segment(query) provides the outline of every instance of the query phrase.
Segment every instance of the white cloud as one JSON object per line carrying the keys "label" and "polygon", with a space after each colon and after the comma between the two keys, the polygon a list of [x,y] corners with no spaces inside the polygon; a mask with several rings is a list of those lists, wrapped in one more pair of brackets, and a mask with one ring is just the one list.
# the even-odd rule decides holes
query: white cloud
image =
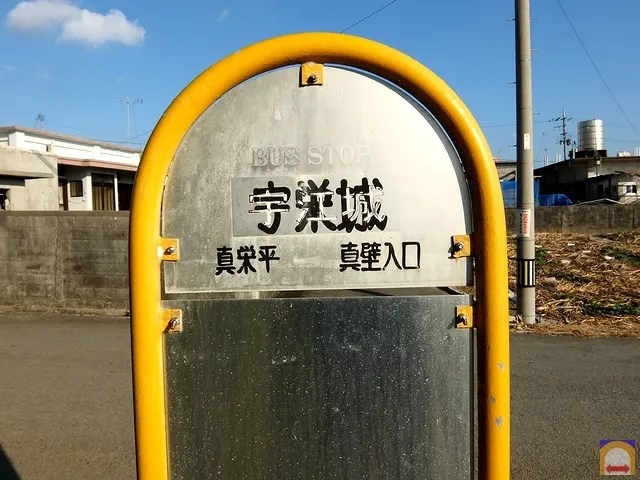
{"label": "white cloud", "polygon": [[6,65],[2,65],[2,71],[6,73],[10,73],[22,70],[20,68],[13,65],[4,64]]}
{"label": "white cloud", "polygon": [[229,12],[228,8],[224,8],[220,13],[216,19],[216,23],[217,21],[218,23],[223,21],[229,16]]}
{"label": "white cloud", "polygon": [[113,9],[106,14],[95,12],[80,8],[67,0],[29,0],[21,2],[8,13],[6,19],[7,26],[16,30],[29,31],[57,31],[59,41],[79,42],[93,46],[100,46],[109,42],[135,45],[142,42],[146,32],[137,22],[128,20],[121,11]]}

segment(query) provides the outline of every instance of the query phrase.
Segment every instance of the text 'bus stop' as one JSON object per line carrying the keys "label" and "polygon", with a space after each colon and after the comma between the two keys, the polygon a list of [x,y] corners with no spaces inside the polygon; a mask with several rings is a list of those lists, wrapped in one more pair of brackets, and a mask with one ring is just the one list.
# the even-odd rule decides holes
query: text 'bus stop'
{"label": "text 'bus stop'", "polygon": [[[343,34],[307,33],[269,39],[230,55],[201,74],[175,99],[151,135],[138,172],[133,196],[130,248],[133,362],[138,476],[142,479],[471,479],[476,461],[480,479],[509,479],[509,366],[506,234],[501,192],[492,156],[477,123],[454,92],[420,63],[382,44]],[[478,457],[474,452],[474,398],[478,409]],[[452,288],[475,285],[475,299]]]}

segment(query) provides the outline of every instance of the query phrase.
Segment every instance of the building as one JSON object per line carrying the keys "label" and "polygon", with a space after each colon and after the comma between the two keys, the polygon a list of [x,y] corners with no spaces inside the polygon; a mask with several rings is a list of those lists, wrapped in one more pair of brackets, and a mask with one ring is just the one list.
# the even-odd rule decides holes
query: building
{"label": "building", "polygon": [[631,170],[626,172],[621,171],[589,178],[586,182],[587,190],[587,196],[590,200],[605,199],[609,199],[625,204],[638,202],[638,186],[640,183],[640,171],[635,171]]}
{"label": "building", "polygon": [[493,157],[497,170],[500,181],[511,181],[516,180],[517,164],[517,160],[506,160]]}
{"label": "building", "polygon": [[540,194],[560,193],[568,196],[574,203],[593,202],[599,203],[613,201],[623,203],[635,203],[638,199],[638,193],[640,166],[640,149],[636,148],[633,155],[625,151],[618,152],[616,156],[609,156],[605,141],[605,126],[603,121],[598,119],[580,121],[577,126],[578,140],[577,147],[562,156],[568,159],[535,170],[535,174],[540,177]]}
{"label": "building", "polygon": [[58,210],[58,168],[56,155],[45,152],[32,152],[0,145],[0,210]]}
{"label": "building", "polygon": [[618,156],[614,157],[582,158],[574,158],[536,169],[534,174],[540,178],[540,194],[560,193],[566,195],[575,203],[605,199],[609,199],[626,203],[631,203],[637,201],[638,181],[638,173],[640,173],[640,156]]}
{"label": "building", "polygon": [[[55,158],[57,189],[57,206],[48,209],[73,210],[129,210],[134,179],[140,160],[141,150],[121,145],[92,140],[30,128],[10,126],[0,128],[0,147],[10,147],[2,150],[19,151],[23,152],[23,159],[35,156],[48,159]],[[14,183],[27,182],[28,177],[20,176],[20,172],[28,173],[20,162],[24,161],[13,155],[0,164],[0,193],[8,189],[8,195],[15,199],[17,194],[13,189],[1,186],[6,178],[11,177]],[[12,199],[11,204],[17,209],[44,209],[45,204],[34,202],[16,204]]]}

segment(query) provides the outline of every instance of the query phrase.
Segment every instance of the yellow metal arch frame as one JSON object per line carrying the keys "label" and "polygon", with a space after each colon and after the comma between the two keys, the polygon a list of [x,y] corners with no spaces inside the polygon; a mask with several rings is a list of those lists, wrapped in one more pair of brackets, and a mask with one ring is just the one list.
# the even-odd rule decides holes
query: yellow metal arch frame
{"label": "yellow metal arch frame", "polygon": [[473,237],[476,274],[476,300],[474,325],[477,330],[478,352],[479,475],[482,480],[501,480],[510,478],[510,388],[506,230],[502,197],[497,174],[491,152],[478,124],[458,96],[436,75],[420,63],[395,49],[367,39],[337,33],[301,33],[272,38],[247,47],[219,61],[194,79],[170,105],[152,133],[143,154],[135,182],[130,220],[130,291],[136,443],[138,478],[145,480],[168,479],[168,456],[162,311],[161,300],[161,264],[162,258],[161,213],[164,184],[176,151],[186,133],[205,110],[229,90],[248,79],[277,68],[310,62],[338,64],[362,69],[386,79],[412,95],[432,113],[449,135],[462,160],[472,195],[474,233]]}

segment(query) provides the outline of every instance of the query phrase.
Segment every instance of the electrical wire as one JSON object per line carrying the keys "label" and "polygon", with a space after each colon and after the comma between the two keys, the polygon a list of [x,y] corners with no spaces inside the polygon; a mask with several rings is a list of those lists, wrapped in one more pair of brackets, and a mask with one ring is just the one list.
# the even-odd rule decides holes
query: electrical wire
{"label": "electrical wire", "polygon": [[[393,0],[362,18],[340,31],[340,33],[344,33],[371,18],[397,2],[399,0]],[[77,128],[52,122],[49,122],[61,127],[72,130],[84,133],[88,133],[94,135],[99,135],[106,138],[116,138],[120,139],[123,137],[113,137],[100,133]],[[130,141],[144,136],[150,134],[152,130],[142,133],[123,141],[104,140],[117,145],[129,143]],[[132,111],[134,122],[134,128],[137,134],[137,122],[134,109],[132,107]],[[145,142],[133,142],[140,145]]]}
{"label": "electrical wire", "polygon": [[540,154],[540,151],[544,142],[544,138],[546,134],[547,136],[547,132],[542,132],[540,136],[540,140],[538,146],[538,147],[536,150],[536,154],[534,162],[534,166],[538,162]]}
{"label": "electrical wire", "polygon": [[392,0],[380,8],[364,17],[352,24],[346,28],[340,31],[340,33],[344,33],[356,26],[362,23],[375,15],[379,13],[398,1],[399,0]]}
{"label": "electrical wire", "polygon": [[600,70],[593,59],[573,24],[562,4],[560,0],[556,0],[565,17],[579,42],[599,77],[607,90],[618,107],[622,114],[636,134],[640,139],[640,134],[633,123],[628,116],[620,103],[606,81]]}
{"label": "electrical wire", "polygon": [[606,140],[608,142],[627,143],[637,142],[637,140],[626,139],[610,138],[607,137]]}
{"label": "electrical wire", "polygon": [[46,118],[45,123],[49,123],[55,126],[61,127],[66,129],[88,134],[101,136],[101,138],[95,140],[110,142],[114,140],[118,140],[118,141],[122,139],[122,137],[117,137],[102,133],[77,128],[66,125],[60,124],[56,122],[52,122],[47,119]]}
{"label": "electrical wire", "polygon": [[[136,134],[136,137],[133,138],[135,138],[139,135],[137,126],[137,122],[136,118],[134,105],[132,105],[131,110],[134,122],[134,130]],[[139,142],[133,142],[136,143],[141,143]]]}
{"label": "electrical wire", "polygon": [[[135,136],[128,140],[126,140],[118,142],[110,142],[117,145],[120,145],[125,144],[129,142],[129,140],[134,140],[134,139],[142,137],[149,134],[154,130],[152,129],[145,132]],[[142,144],[145,142],[133,142],[138,144]]]}
{"label": "electrical wire", "polygon": [[[480,127],[484,129],[487,128],[491,128],[510,127],[515,126],[518,124],[515,122],[506,122],[502,123],[480,124]],[[532,123],[537,124],[548,123],[551,121],[542,120],[538,120],[540,121],[535,121]]]}

